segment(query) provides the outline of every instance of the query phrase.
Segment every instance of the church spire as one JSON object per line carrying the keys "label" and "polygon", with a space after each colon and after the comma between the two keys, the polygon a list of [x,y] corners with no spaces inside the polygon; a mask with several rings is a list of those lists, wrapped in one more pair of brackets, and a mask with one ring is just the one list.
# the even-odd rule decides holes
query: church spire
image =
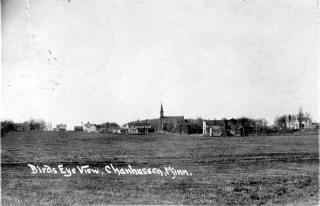
{"label": "church spire", "polygon": [[162,102],[161,103],[160,114],[160,118],[163,118],[164,116],[164,114]]}

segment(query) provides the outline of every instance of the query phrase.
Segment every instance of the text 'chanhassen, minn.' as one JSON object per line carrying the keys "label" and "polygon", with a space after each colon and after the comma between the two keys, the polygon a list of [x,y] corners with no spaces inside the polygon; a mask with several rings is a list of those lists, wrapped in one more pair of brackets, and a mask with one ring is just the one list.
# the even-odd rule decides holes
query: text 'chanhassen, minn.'
{"label": "text 'chanhassen, minn.'", "polygon": [[132,167],[130,164],[125,167],[117,167],[112,164],[108,164],[103,167],[105,168],[94,168],[87,165],[78,165],[75,167],[69,167],[62,164],[55,166],[44,165],[38,166],[40,165],[27,164],[31,170],[31,174],[61,174],[66,177],[70,177],[75,174],[89,175],[91,174],[102,175],[106,175],[115,174],[120,176],[123,175],[153,175],[171,177],[171,179],[175,179],[178,176],[192,176],[192,173],[187,171],[186,169],[177,169],[170,166],[162,168],[164,169],[158,168],[140,168]]}

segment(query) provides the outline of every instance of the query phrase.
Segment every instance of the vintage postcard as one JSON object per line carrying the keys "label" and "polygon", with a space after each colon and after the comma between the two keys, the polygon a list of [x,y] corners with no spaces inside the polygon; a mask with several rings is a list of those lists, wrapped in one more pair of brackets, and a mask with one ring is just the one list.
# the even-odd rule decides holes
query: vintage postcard
{"label": "vintage postcard", "polygon": [[319,2],[313,0],[83,0],[1,0],[1,46],[2,50],[1,73],[1,205],[319,205],[319,85]]}

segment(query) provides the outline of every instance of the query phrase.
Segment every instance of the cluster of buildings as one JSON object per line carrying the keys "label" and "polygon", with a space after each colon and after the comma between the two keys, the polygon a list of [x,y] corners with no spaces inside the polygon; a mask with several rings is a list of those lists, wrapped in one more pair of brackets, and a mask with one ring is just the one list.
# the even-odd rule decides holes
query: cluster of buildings
{"label": "cluster of buildings", "polygon": [[314,128],[318,125],[317,123],[313,123],[310,119],[306,118],[303,118],[301,121],[301,125],[300,123],[297,115],[287,115],[286,118],[286,128],[293,129],[300,129],[300,127],[303,128],[310,129]]}
{"label": "cluster of buildings", "polygon": [[241,125],[239,121],[235,119],[225,120],[213,120],[191,119],[185,119],[184,116],[165,116],[163,106],[161,103],[160,112],[160,117],[156,119],[137,121],[131,122],[124,125],[124,131],[128,133],[134,134],[154,132],[164,133],[165,132],[184,134],[191,134],[193,133],[206,135],[211,136],[219,136],[230,135],[234,136],[241,133]]}
{"label": "cluster of buildings", "polygon": [[53,130],[51,128],[51,123],[39,124],[41,123],[34,123],[32,126],[30,123],[26,122],[22,123],[14,123],[14,130],[18,132],[23,132],[32,131],[36,130],[34,131],[49,131]]}
{"label": "cluster of buildings", "polygon": [[[160,117],[156,119],[137,121],[132,122],[128,123],[123,126],[125,132],[133,134],[145,133],[154,132],[167,132],[185,134],[190,134],[194,133],[201,134],[208,136],[245,136],[249,134],[253,134],[273,132],[276,131],[267,126],[266,121],[261,119],[257,120],[246,118],[215,120],[191,119],[185,119],[184,116],[165,116],[164,113],[163,106],[161,103],[160,112]],[[295,129],[314,129],[319,128],[319,123],[313,123],[311,119],[305,118],[299,122],[296,115],[287,115],[286,124],[286,128],[290,130]]]}
{"label": "cluster of buildings", "polygon": [[[110,133],[121,133],[120,127],[115,123],[105,123],[101,125],[93,124],[88,121],[87,123],[83,124],[80,126],[74,126],[74,131],[77,132],[93,132]],[[67,127],[66,124],[59,124],[52,130],[55,131],[67,131]]]}
{"label": "cluster of buildings", "polygon": [[[192,134],[193,133],[201,134],[209,136],[233,136],[244,135],[248,133],[259,132],[264,128],[267,128],[266,123],[264,124],[258,120],[254,120],[246,118],[215,120],[191,119],[185,119],[184,116],[165,116],[162,103],[161,102],[160,110],[160,114],[159,118],[133,121],[125,124],[121,127],[115,123],[93,124],[89,122],[73,128],[75,132],[90,132],[113,133],[145,134],[150,132],[167,133]],[[310,119],[306,118],[299,121],[297,115],[287,115],[282,126],[288,129],[309,129],[319,128],[319,123],[312,123]],[[52,129],[51,123],[48,125],[42,126],[37,129],[40,131],[67,131],[67,124],[57,124],[55,128]],[[15,131],[22,132],[30,131],[30,129],[26,123],[17,123],[15,126]]]}
{"label": "cluster of buildings", "polygon": [[140,121],[140,120],[127,123],[127,124],[123,125],[124,131],[127,133],[133,134],[137,134],[153,132],[158,132],[162,133],[162,132],[183,133],[188,133],[188,126],[190,126],[190,120],[185,119],[184,116],[166,116],[165,117],[162,103],[161,102],[160,113],[160,117],[155,119],[148,120],[144,120]]}

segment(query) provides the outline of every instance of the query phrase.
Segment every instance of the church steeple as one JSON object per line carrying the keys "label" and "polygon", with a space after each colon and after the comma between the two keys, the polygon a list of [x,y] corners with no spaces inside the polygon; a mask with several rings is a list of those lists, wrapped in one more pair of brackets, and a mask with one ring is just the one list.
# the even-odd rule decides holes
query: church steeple
{"label": "church steeple", "polygon": [[164,116],[164,114],[162,102],[161,103],[160,114],[160,118],[163,118]]}

